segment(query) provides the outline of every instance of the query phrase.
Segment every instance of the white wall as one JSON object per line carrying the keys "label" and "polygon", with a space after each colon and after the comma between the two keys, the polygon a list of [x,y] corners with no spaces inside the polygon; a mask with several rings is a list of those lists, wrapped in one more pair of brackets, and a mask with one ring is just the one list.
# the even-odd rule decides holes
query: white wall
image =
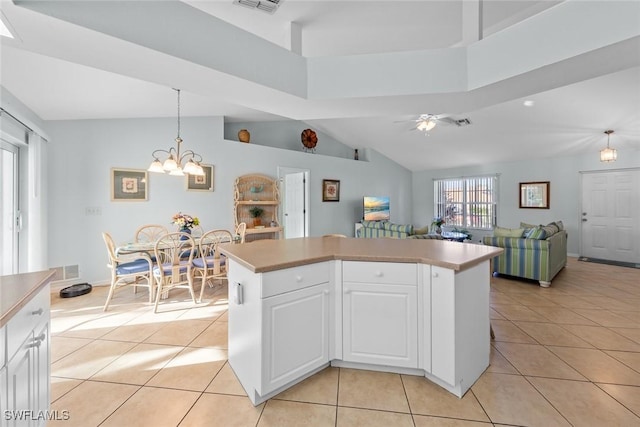
{"label": "white wall", "polygon": [[[111,167],[146,169],[150,163],[152,150],[173,147],[176,130],[176,119],[143,119],[58,121],[46,122],[50,138],[48,166],[49,190],[49,267],[79,264],[82,279],[94,284],[108,279],[106,250],[101,238],[101,231],[109,231],[117,242],[130,241],[139,224],[160,223],[171,228],[170,217],[179,210],[199,217],[205,229],[221,228],[233,229],[233,183],[237,176],[250,173],[262,173],[276,177],[278,166],[309,169],[311,181],[310,235],[315,236],[330,233],[353,234],[353,224],[362,218],[362,196],[367,195],[390,195],[392,220],[398,222],[411,222],[411,172],[375,152],[363,153],[369,161],[359,161],[223,140],[223,121],[221,117],[208,118],[182,118],[181,136],[184,140],[183,147],[201,153],[206,163],[215,165],[213,192],[188,192],[183,178],[149,173],[149,200],[145,202],[111,202],[110,197],[110,171]],[[321,187],[323,178],[341,180],[340,202],[322,202]],[[102,215],[86,215],[86,208],[99,208]]]}
{"label": "white wall", "polygon": [[[633,168],[640,168],[640,147],[622,150],[618,148],[618,161],[609,164],[599,162],[599,151],[584,152],[583,156],[546,159],[526,160],[515,162],[480,165],[475,167],[417,172],[413,174],[413,221],[416,226],[430,224],[434,214],[433,197],[433,179],[440,178],[495,174],[499,174],[499,196],[497,218],[497,225],[516,229],[520,222],[539,224],[546,224],[552,221],[562,220],[568,232],[568,252],[574,255],[579,253],[581,214],[581,172]],[[529,181],[550,181],[550,209],[520,209],[518,200],[519,190],[519,183]],[[476,231],[472,233],[474,241],[478,241],[487,233]]]}

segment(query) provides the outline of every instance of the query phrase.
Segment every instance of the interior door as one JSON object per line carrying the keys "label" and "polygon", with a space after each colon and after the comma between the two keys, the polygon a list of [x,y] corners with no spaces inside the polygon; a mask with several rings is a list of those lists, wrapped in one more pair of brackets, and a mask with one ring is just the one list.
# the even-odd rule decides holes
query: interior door
{"label": "interior door", "polygon": [[282,184],[281,195],[283,195],[282,206],[283,204],[282,222],[284,226],[284,234],[285,238],[292,238],[305,237],[309,235],[308,206],[309,208],[308,191],[309,171],[290,168],[279,168],[279,175]]}
{"label": "interior door", "polygon": [[586,257],[634,263],[640,263],[640,170],[619,170],[621,171],[583,173],[582,178],[581,255]]}
{"label": "interior door", "polygon": [[0,228],[0,276],[5,275],[9,275],[18,273],[18,241],[19,243],[18,232],[18,158],[19,148],[4,141],[0,141]]}

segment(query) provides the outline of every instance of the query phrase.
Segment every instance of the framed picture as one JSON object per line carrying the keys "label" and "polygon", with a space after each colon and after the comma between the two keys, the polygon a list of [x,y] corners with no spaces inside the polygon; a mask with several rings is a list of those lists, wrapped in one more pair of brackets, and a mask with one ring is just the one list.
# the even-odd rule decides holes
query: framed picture
{"label": "framed picture", "polygon": [[146,201],[148,198],[148,180],[147,171],[143,170],[125,169],[111,168],[111,201]]}
{"label": "framed picture", "polygon": [[519,208],[544,209],[550,209],[550,181],[545,181],[543,182],[523,182],[519,184]]}
{"label": "framed picture", "polygon": [[186,178],[187,188],[188,191],[213,191],[214,187],[214,169],[213,165],[201,165],[205,173],[205,176],[199,176],[187,174]]}
{"label": "framed picture", "polygon": [[340,180],[328,180],[324,179],[322,186],[322,198],[323,202],[327,201],[334,202],[338,202],[340,198]]}

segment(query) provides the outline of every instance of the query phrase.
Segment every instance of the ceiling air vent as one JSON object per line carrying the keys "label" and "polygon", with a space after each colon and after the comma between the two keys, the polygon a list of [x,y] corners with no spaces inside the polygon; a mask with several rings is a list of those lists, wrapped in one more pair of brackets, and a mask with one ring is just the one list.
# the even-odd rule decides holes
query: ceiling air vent
{"label": "ceiling air vent", "polygon": [[466,126],[471,124],[471,122],[469,118],[465,118],[461,119],[455,119],[455,124],[458,126]]}
{"label": "ceiling air vent", "polygon": [[239,5],[253,9],[261,10],[262,11],[271,14],[275,13],[279,6],[284,0],[234,0],[233,3]]}

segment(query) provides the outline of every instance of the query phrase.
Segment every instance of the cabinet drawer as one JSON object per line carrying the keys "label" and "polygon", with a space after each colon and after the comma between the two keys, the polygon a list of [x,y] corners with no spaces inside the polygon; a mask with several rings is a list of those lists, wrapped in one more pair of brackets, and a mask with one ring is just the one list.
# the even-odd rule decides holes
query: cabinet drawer
{"label": "cabinet drawer", "polygon": [[343,264],[343,282],[373,283],[417,285],[417,264],[407,263],[369,262],[368,262],[346,261]]}
{"label": "cabinet drawer", "polygon": [[41,323],[43,324],[47,322],[50,316],[50,299],[49,286],[46,286],[37,294],[21,309],[10,320],[6,325],[7,347],[7,352],[9,359],[17,351],[30,333]]}
{"label": "cabinet drawer", "polygon": [[323,262],[312,264],[264,273],[262,279],[262,298],[266,298],[272,296],[328,282],[330,274],[329,262]]}

